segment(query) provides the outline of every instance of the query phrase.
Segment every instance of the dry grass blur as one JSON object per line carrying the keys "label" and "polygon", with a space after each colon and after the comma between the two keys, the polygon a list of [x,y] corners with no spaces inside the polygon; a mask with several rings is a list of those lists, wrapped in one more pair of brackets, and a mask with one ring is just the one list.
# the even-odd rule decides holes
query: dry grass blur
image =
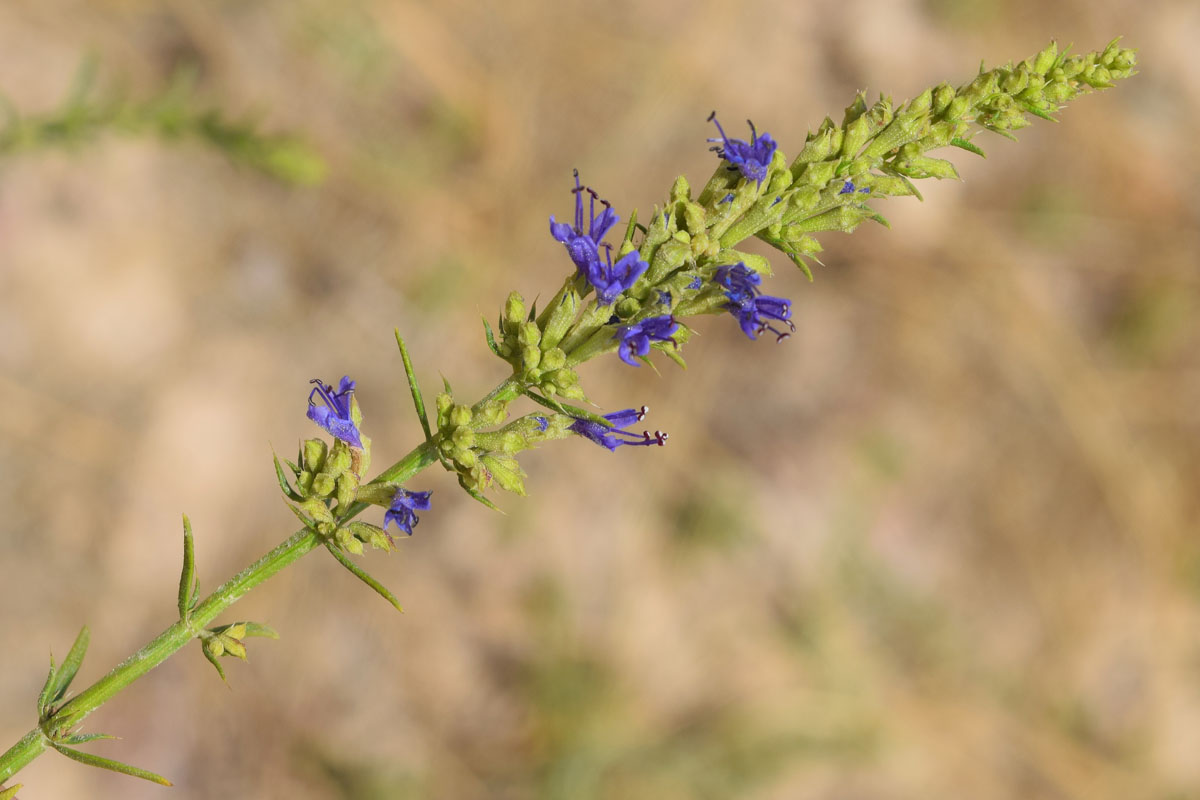
{"label": "dry grass blur", "polygon": [[498,499],[508,516],[487,513],[438,470],[421,476],[436,505],[397,557],[369,561],[407,606],[400,617],[326,558],[310,557],[242,601],[236,614],[276,626],[281,642],[256,641],[226,690],[196,650],[171,660],[89,719],[88,727],[125,737],[93,748],[172,777],[172,791],[83,768],[50,753],[21,774],[27,797],[466,798],[1069,798],[1137,800],[1200,797],[1200,216],[1197,212],[1200,6],[1186,0],[1035,0],[583,3],[266,0],[262,3],[30,0],[0,4],[0,91],[30,112],[54,106],[86,52],[132,93],[158,91],[181,63],[196,64],[203,99],[308,137],[330,160],[324,186],[292,190],[198,147],[110,137],[77,152],[46,151],[0,162],[0,747],[29,729],[49,650],[61,655],[85,621],[94,641],[79,680],[88,683],[172,621],[183,510],[195,523],[201,580],[209,588],[287,535],[295,522],[276,497],[269,452],[312,432],[302,413],[308,378],[355,375],[379,464],[390,463],[418,439],[390,329],[401,328],[428,387],[443,370],[465,397],[483,393],[504,371],[484,348],[478,315],[492,316],[509,289],[547,293],[570,266],[545,229],[548,214],[568,212],[574,165],[624,213],[660,200],[680,171],[700,181],[713,169],[704,117],[716,107],[729,122],[750,116],[794,154],[807,131],[865,87],[904,98],[939,80],[965,81],[977,65],[1028,56],[1053,37],[1092,50],[1120,32],[1140,51],[1141,75],[1022,133],[1019,145],[983,137],[988,160],[958,154],[963,183],[922,186],[927,201],[887,200],[892,227],[824,237],[826,263],[810,286],[779,257],[774,291],[794,298],[800,333],[784,346],[748,342],[728,320],[710,319],[689,349],[690,370],[630,370],[614,358],[588,367],[583,383],[605,409],[648,402],[672,446],[610,455],[579,441],[527,455],[531,497]]}

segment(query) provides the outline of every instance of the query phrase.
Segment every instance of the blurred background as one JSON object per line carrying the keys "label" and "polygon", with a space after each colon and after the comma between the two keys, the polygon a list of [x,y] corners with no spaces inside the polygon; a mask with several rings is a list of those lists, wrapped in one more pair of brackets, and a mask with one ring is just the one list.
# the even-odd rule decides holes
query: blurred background
{"label": "blurred background", "polygon": [[837,118],[859,88],[907,99],[938,81],[967,82],[979,67],[1031,56],[1053,38],[1087,52],[1119,34],[1140,51],[1140,75],[1021,133],[1019,144],[981,133],[986,161],[955,150],[962,183],[921,183],[926,198],[884,201],[892,225],[830,235],[813,284],[779,256],[769,292],[793,298],[799,333],[784,345],[748,341],[729,318],[701,319],[687,369],[631,370],[612,357],[587,365],[583,386],[604,410],[648,404],[670,447],[607,453],[579,439],[525,455],[531,497],[497,497],[505,516],[484,510],[436,468],[412,484],[434,492],[434,507],[398,554],[364,562],[406,605],[403,617],[318,553],[248,595],[227,618],[270,623],[282,641],[253,640],[248,665],[227,661],[227,688],[193,646],[89,718],[86,729],[125,737],[90,749],[168,775],[170,791],[45,755],[20,774],[25,797],[500,798],[1200,798],[1200,282],[1198,5],[1190,0],[687,2],[183,2],[32,0],[0,4],[0,91],[24,114],[54,111],[90,53],[100,88],[133,100],[159,95],[182,66],[195,70],[194,102],[307,140],[328,162],[320,186],[291,186],[199,143],[110,134],[73,148],[37,147],[0,158],[0,746],[30,729],[50,650],[61,657],[84,622],[94,642],[78,681],[88,684],[173,621],[183,511],[194,521],[202,588],[208,590],[284,538],[296,523],[279,499],[269,457],[316,431],[303,417],[309,378],[356,377],[378,466],[391,463],[420,439],[391,330],[400,327],[430,394],[446,375],[464,400],[480,396],[506,373],[485,347],[478,317],[493,318],[509,289],[547,297],[572,266],[546,229],[549,214],[570,214],[573,166],[625,216],[662,200],[680,172],[700,184],[715,168],[704,117],[715,107],[734,135],[749,116],[792,156],[827,112]]}

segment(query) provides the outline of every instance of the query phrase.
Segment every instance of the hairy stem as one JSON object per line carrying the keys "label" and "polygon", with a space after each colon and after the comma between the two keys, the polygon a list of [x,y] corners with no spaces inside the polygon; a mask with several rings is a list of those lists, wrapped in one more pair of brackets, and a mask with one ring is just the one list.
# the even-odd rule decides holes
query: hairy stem
{"label": "hairy stem", "polygon": [[[64,704],[0,756],[0,784],[9,778],[44,752],[57,734],[75,727],[87,716],[132,683],[169,658],[198,636],[205,627],[252,589],[319,546],[323,540],[316,531],[306,528],[299,531],[220,586],[194,608],[186,620],[177,621],[103,677]],[[380,474],[374,481],[405,482],[437,460],[435,445],[427,440]],[[477,405],[496,399],[511,400],[521,393],[521,383],[511,378],[501,383]],[[341,520],[348,520],[367,508],[366,503],[355,503]]]}

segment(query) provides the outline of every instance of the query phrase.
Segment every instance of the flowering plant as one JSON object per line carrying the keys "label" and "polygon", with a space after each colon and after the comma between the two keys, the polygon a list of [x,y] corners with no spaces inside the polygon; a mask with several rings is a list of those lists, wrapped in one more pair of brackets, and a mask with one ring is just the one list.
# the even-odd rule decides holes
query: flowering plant
{"label": "flowering plant", "polygon": [[[307,417],[331,437],[303,440],[294,460],[275,458],[279,488],[302,526],[291,537],[202,599],[195,574],[193,533],[185,516],[176,623],[102,678],[72,698],[67,694],[88,646],[85,627],[61,664],[53,662],[38,701],[38,724],[0,757],[0,781],[6,780],[48,748],[84,763],[166,784],[160,775],[79,750],[77,746],[106,735],[79,733],[79,726],[92,711],[194,639],[224,680],[223,657],[247,658],[246,638],[276,636],[265,624],[243,621],[208,627],[246,592],[312,550],[323,548],[358,579],[399,609],[397,597],[353,559],[367,548],[392,551],[397,543],[388,526],[412,536],[420,515],[433,510],[432,492],[409,487],[424,468],[440,462],[477,501],[494,508],[488,489],[526,494],[519,454],[552,441],[579,437],[608,449],[666,444],[667,433],[636,429],[649,412],[645,406],[600,414],[588,410],[578,368],[588,360],[613,354],[631,367],[650,362],[655,351],[683,366],[683,348],[692,337],[695,316],[728,314],[752,341],[770,332],[781,343],[795,330],[789,300],[763,292],[764,279],[773,276],[768,258],[738,248],[752,236],[779,250],[807,275],[821,248],[815,236],[826,231],[851,232],[867,219],[887,224],[873,203],[888,197],[920,196],[913,180],[958,177],[951,162],[928,154],[945,146],[983,154],[972,138],[979,128],[1006,135],[1031,123],[1028,116],[1050,118],[1066,101],[1134,74],[1135,53],[1113,41],[1102,51],[1074,57],[1052,45],[1020,63],[983,71],[963,86],[938,85],[905,104],[857,95],[839,124],[826,117],[790,162],[773,137],[750,124],[750,139],[731,139],[714,116],[716,169],[697,193],[683,176],[640,224],[635,210],[620,232],[621,217],[599,192],[574,179],[572,222],[549,218],[550,237],[563,245],[574,268],[541,310],[514,291],[508,296],[495,325],[483,320],[486,345],[512,369],[507,378],[476,403],[460,402],[447,381],[429,410],[399,331],[395,336],[425,439],[397,462],[370,478],[371,444],[350,376],[333,386],[317,379],[308,395]],[[383,509],[382,526],[358,519],[372,505]],[[514,418],[513,406],[522,397],[538,406]],[[15,797],[16,786],[0,790],[0,800]]]}

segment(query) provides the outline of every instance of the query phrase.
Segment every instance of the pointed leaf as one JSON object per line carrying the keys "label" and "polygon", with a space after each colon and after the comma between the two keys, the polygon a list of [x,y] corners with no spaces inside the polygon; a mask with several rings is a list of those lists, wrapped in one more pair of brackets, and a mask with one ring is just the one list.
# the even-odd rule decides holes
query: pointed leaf
{"label": "pointed leaf", "polygon": [[527,389],[522,393],[542,406],[569,416],[585,419],[611,428],[613,424],[602,416],[570,404],[562,403],[553,398],[542,396]]}
{"label": "pointed leaf", "polygon": [[261,637],[275,639],[280,639],[279,635],[275,630],[264,624],[252,622],[245,622],[246,628],[245,637]]}
{"label": "pointed leaf", "polygon": [[950,143],[951,145],[975,154],[981,157],[986,158],[985,152],[981,148],[969,141],[959,137],[954,137]]}
{"label": "pointed leaf", "polygon": [[50,662],[50,669],[43,687],[39,695],[37,707],[39,714],[39,720],[41,720],[46,716],[46,712],[50,706],[53,689],[56,683],[58,668],[51,653]]}
{"label": "pointed leaf", "polygon": [[218,673],[222,681],[228,686],[228,681],[222,665],[221,665],[218,657],[202,645],[202,652],[205,658],[211,663]]}
{"label": "pointed leaf", "polygon": [[[278,456],[273,453],[274,466],[279,486],[284,495],[292,500],[298,501],[302,498],[291,486],[284,472]],[[298,474],[299,470],[294,467],[292,467],[294,472]],[[289,462],[289,467],[293,466]]]}
{"label": "pointed leaf", "polygon": [[[178,608],[180,619],[186,621],[190,615],[193,588],[197,580],[195,573],[194,556],[194,541],[189,518],[184,514],[183,518],[184,536],[183,561],[178,590]],[[279,472],[278,458],[275,461],[277,472]],[[282,482],[282,473],[280,475]]]}
{"label": "pointed leaf", "polygon": [[1052,122],[1058,122],[1058,119],[1048,112],[1043,110],[1029,102],[1019,101],[1019,103],[1024,110],[1029,113]]}
{"label": "pointed leaf", "polygon": [[97,740],[114,740],[119,737],[102,733],[93,733],[91,734],[76,734],[68,736],[61,740],[60,743],[65,744],[80,744]]}
{"label": "pointed leaf", "polygon": [[432,437],[431,431],[422,395],[407,349],[397,327],[395,328],[395,336],[400,352],[416,411],[427,441]]}
{"label": "pointed leaf", "polygon": [[499,513],[504,514],[505,512],[477,490],[467,486],[463,482],[460,477],[460,486],[474,499],[488,508]]}
{"label": "pointed leaf", "polygon": [[381,583],[351,561],[333,544],[326,542],[326,547],[338,562],[356,577],[386,600],[402,614],[403,610],[397,598]]}
{"label": "pointed leaf", "polygon": [[483,324],[485,329],[485,338],[489,348],[495,355],[500,356],[501,354],[498,346],[495,340],[493,331],[486,317],[482,317]]}
{"label": "pointed leaf", "polygon": [[86,765],[108,770],[143,779],[164,786],[172,786],[172,782],[157,774],[117,761],[77,750],[52,742],[51,746],[59,752],[71,759]]}
{"label": "pointed leaf", "polygon": [[23,786],[23,784],[18,784],[7,788],[0,788],[0,800],[16,800],[16,794]]}
{"label": "pointed leaf", "polygon": [[54,686],[51,692],[52,702],[57,702],[62,699],[76,674],[86,653],[90,637],[90,631],[85,625],[78,635],[71,649],[59,668],[55,679]]}

